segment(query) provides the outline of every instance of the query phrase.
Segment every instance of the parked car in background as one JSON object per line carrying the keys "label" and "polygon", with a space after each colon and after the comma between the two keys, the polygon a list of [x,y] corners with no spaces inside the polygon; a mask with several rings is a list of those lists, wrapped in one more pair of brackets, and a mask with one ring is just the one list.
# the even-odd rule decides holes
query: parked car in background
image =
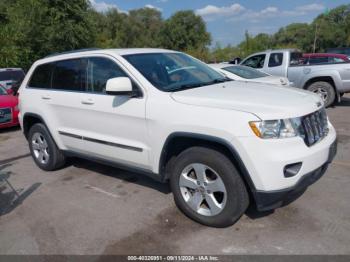
{"label": "parked car in background", "polygon": [[25,76],[23,69],[19,68],[0,68],[0,86],[1,86],[7,90],[12,89],[13,93],[16,93]]}
{"label": "parked car in background", "polygon": [[282,86],[289,86],[289,82],[287,78],[283,77],[275,76],[262,72],[250,67],[239,65],[235,65],[222,63],[220,64],[208,64],[213,68],[226,76],[231,79],[236,80],[252,82],[265,83]]}
{"label": "parked car in background", "polygon": [[350,62],[350,60],[348,56],[343,54],[323,53],[305,53],[302,55],[303,63],[306,65],[322,64],[333,63],[346,63]]}
{"label": "parked car in background", "polygon": [[350,47],[342,47],[340,48],[330,48],[326,50],[328,54],[329,53],[334,53],[347,55],[350,60]]}
{"label": "parked car in background", "polygon": [[2,87],[0,87],[0,129],[3,128],[19,125],[18,118],[19,111],[18,106],[18,97],[8,93],[8,92],[9,91]]}
{"label": "parked car in background", "polygon": [[243,215],[250,202],[260,210],[274,209],[281,206],[294,195],[302,192],[323,175],[336,152],[336,131],[328,119],[321,98],[307,91],[264,84],[230,80],[204,63],[181,52],[158,49],[112,49],[106,50],[78,51],[51,56],[35,62],[29,71],[19,90],[21,127],[28,142],[32,157],[39,168],[48,171],[64,167],[65,158],[73,155],[132,169],[163,182],[169,182],[177,206],[189,217],[205,225],[223,227],[231,225]]}
{"label": "parked car in background", "polygon": [[279,76],[283,76],[288,78],[292,86],[308,90],[317,94],[321,97],[327,107],[333,104],[338,98],[338,102],[342,94],[345,93],[350,92],[350,63],[332,63],[312,65],[305,65],[303,61],[303,57],[301,52],[295,49],[282,49],[278,50],[269,50],[253,54],[248,57],[241,62],[241,65],[249,66],[269,74]]}

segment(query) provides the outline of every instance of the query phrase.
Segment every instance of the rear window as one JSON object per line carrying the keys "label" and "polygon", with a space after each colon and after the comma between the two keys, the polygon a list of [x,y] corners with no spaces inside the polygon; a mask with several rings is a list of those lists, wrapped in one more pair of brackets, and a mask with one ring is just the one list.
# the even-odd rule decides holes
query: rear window
{"label": "rear window", "polygon": [[24,78],[25,75],[23,71],[21,70],[11,70],[7,71],[4,71],[0,72],[0,81],[4,81],[13,80],[17,82],[21,82]]}
{"label": "rear window", "polygon": [[53,64],[42,64],[44,65],[39,65],[35,70],[28,85],[29,87],[34,88],[48,89],[51,88],[51,77],[53,66]]}

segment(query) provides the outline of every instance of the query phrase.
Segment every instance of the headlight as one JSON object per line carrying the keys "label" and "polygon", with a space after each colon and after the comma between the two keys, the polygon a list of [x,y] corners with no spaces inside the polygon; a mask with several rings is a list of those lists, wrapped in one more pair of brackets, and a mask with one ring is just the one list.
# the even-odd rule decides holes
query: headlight
{"label": "headlight", "polygon": [[272,120],[258,121],[248,122],[251,128],[255,135],[261,138],[266,139],[287,138],[299,136],[303,137],[301,125],[301,118],[294,118],[292,119]]}

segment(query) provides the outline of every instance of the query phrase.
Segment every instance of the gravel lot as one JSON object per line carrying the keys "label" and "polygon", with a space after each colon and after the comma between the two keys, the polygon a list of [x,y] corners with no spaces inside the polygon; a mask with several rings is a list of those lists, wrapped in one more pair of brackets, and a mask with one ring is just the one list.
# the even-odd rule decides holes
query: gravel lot
{"label": "gravel lot", "polygon": [[0,172],[9,174],[9,180],[22,196],[11,205],[14,195],[8,188],[0,187],[0,254],[195,254],[350,254],[350,95],[334,108],[328,109],[328,114],[338,133],[339,144],[337,157],[324,177],[305,192],[303,196],[288,206],[269,213],[261,213],[251,212],[240,219],[234,226],[223,229],[215,229],[199,225],[185,217],[175,206],[167,185],[163,185],[143,176],[79,159],[72,159],[67,167],[57,172],[45,173],[36,167],[29,154],[27,143],[19,129],[13,129],[0,131]]}

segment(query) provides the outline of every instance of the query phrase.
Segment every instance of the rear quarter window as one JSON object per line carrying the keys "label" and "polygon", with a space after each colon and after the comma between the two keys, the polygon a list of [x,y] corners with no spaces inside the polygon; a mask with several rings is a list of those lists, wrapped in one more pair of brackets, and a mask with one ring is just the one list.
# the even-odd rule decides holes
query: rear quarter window
{"label": "rear quarter window", "polygon": [[28,85],[29,87],[34,88],[43,89],[47,89],[51,88],[51,81],[52,71],[54,66],[50,63],[51,64],[45,64],[37,66],[33,73]]}

